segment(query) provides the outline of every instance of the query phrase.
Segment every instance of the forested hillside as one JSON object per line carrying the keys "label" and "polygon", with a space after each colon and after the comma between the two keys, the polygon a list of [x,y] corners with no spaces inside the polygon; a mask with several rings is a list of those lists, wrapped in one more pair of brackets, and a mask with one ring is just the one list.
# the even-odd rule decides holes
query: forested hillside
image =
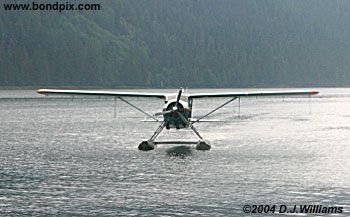
{"label": "forested hillside", "polygon": [[102,7],[101,11],[68,11],[60,13],[53,11],[6,11],[0,8],[0,86],[74,86],[123,87],[279,87],[324,86],[350,86],[350,1],[286,0],[152,0],[148,1],[132,0],[101,0]]}

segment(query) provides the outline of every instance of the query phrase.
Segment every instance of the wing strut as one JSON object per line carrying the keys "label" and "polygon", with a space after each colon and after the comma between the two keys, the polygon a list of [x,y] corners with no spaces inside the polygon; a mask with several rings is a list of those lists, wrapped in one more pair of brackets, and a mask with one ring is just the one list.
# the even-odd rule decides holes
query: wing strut
{"label": "wing strut", "polygon": [[116,105],[117,107],[116,102],[116,97],[114,97],[114,118],[116,118]]}
{"label": "wing strut", "polygon": [[116,97],[119,99],[132,107],[141,112],[147,116],[153,119],[158,122],[160,121],[154,117],[143,110],[134,105],[128,101],[121,97]]}
{"label": "wing strut", "polygon": [[241,101],[239,96],[238,101],[239,99],[238,108],[238,117],[240,117],[240,105]]}
{"label": "wing strut", "polygon": [[221,108],[230,103],[238,98],[239,97],[235,97],[233,98],[221,105],[211,111],[199,118],[192,122],[194,123],[198,122],[202,119],[210,115]]}
{"label": "wing strut", "polygon": [[311,95],[309,93],[309,101],[308,99],[309,103],[309,115],[311,115]]}

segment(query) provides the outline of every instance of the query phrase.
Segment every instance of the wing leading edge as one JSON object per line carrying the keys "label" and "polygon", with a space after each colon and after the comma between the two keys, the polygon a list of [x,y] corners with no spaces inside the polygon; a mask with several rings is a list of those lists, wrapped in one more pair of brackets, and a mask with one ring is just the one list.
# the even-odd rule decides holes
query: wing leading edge
{"label": "wing leading edge", "polygon": [[262,91],[242,92],[228,92],[208,93],[200,93],[188,94],[189,99],[190,98],[204,98],[223,97],[240,97],[259,96],[274,96],[293,95],[314,95],[319,93],[319,91],[313,90],[288,90],[286,91]]}
{"label": "wing leading edge", "polygon": [[[102,96],[126,97],[151,97],[165,99],[168,94],[161,93],[139,92],[122,92],[110,91],[88,90],[75,90],[53,89],[38,89],[36,93],[47,95],[79,95]],[[238,97],[261,96],[272,96],[295,95],[314,95],[319,93],[319,91],[313,90],[289,90],[285,91],[263,91],[241,92],[228,92],[206,93],[201,93],[185,94],[190,98],[204,98],[225,97]]]}
{"label": "wing leading edge", "polygon": [[38,88],[37,93],[47,95],[78,95],[99,96],[104,96],[125,97],[152,97],[165,99],[166,95],[162,93],[150,93],[144,92],[146,93],[138,92],[121,92],[109,91],[89,90],[73,90],[53,89],[39,89]]}

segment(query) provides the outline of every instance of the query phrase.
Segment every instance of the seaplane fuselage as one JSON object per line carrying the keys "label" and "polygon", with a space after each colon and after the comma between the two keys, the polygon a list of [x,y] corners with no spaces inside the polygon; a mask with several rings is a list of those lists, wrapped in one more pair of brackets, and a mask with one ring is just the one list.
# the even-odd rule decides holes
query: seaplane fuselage
{"label": "seaplane fuselage", "polygon": [[[175,93],[174,95],[170,95],[166,97],[165,102],[163,109],[164,115],[163,113],[164,120],[166,124],[166,129],[174,128],[179,129],[185,128],[189,126],[183,118],[185,118],[189,122],[192,114],[192,100],[189,100],[188,96],[184,95],[181,95],[181,97],[179,101],[177,101],[177,96]],[[181,113],[182,117],[177,114]],[[173,111],[177,111],[178,113],[173,112]]]}

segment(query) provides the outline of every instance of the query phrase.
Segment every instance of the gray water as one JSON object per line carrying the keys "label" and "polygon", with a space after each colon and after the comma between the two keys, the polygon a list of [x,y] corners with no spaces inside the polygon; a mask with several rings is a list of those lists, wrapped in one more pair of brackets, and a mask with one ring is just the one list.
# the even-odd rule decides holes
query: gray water
{"label": "gray water", "polygon": [[[195,124],[203,137],[211,142],[213,148],[207,152],[197,151],[190,146],[178,147],[171,145],[161,145],[149,152],[138,151],[137,146],[144,139],[148,139],[157,127],[157,123],[142,122],[144,115],[118,100],[114,119],[114,100],[107,98],[63,98],[38,96],[34,91],[22,90],[0,90],[0,216],[40,215],[93,216],[140,215],[145,216],[165,215],[174,216],[231,216],[244,215],[242,208],[244,204],[284,204],[288,205],[317,204],[324,206],[343,206],[343,216],[350,215],[350,89],[320,89],[321,94],[311,99],[311,105],[308,97],[282,98],[241,98],[240,114],[236,100],[209,118],[227,122]],[[212,100],[207,99],[194,101],[194,116],[198,116],[223,103],[226,99]],[[151,113],[160,111],[164,102],[159,100],[130,99],[134,103]],[[195,135],[186,130],[170,130],[162,133],[159,139],[196,139]],[[193,92],[214,90],[190,90]]]}

